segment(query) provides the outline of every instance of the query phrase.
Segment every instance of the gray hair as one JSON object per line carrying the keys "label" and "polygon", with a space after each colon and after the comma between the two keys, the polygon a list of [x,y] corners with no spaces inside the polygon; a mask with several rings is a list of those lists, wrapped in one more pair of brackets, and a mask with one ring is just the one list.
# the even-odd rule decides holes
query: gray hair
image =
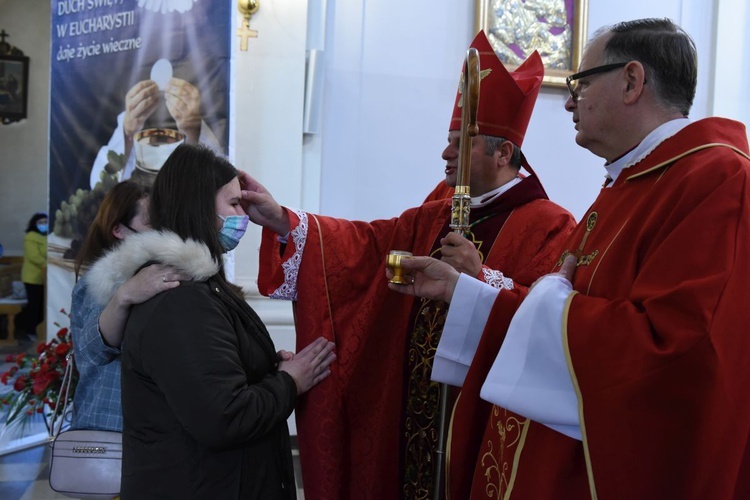
{"label": "gray hair", "polygon": [[509,142],[513,145],[513,150],[510,163],[520,170],[522,153],[520,148],[506,138],[481,134],[485,142],[485,154],[489,156],[493,155],[498,150],[504,142]]}
{"label": "gray hair", "polygon": [[605,43],[603,64],[607,64],[635,60],[642,64],[646,72],[646,81],[651,87],[656,98],[665,107],[678,110],[684,116],[688,116],[695,97],[697,82],[697,51],[693,40],[683,29],[668,19],[649,18],[624,22],[597,30],[595,38],[602,34],[611,33],[611,38]]}

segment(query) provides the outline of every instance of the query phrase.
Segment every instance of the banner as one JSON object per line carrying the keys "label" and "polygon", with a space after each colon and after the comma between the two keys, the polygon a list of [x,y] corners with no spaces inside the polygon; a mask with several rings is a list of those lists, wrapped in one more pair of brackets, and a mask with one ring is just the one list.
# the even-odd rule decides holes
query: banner
{"label": "banner", "polygon": [[52,331],[54,322],[61,321],[60,309],[69,309],[76,253],[106,192],[115,184],[127,179],[147,184],[152,182],[169,153],[181,143],[203,143],[222,155],[227,153],[228,131],[231,24],[231,2],[204,0],[52,0],[49,192],[50,224],[48,284],[48,330]]}

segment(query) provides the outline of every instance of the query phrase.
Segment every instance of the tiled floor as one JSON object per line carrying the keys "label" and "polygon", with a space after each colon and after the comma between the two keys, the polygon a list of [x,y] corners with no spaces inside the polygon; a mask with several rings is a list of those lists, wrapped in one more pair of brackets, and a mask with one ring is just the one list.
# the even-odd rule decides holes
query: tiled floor
{"label": "tiled floor", "polygon": [[7,500],[34,500],[63,499],[68,497],[58,494],[50,489],[48,481],[48,465],[50,450],[49,445],[41,445],[26,450],[13,453],[0,457],[0,499]]}

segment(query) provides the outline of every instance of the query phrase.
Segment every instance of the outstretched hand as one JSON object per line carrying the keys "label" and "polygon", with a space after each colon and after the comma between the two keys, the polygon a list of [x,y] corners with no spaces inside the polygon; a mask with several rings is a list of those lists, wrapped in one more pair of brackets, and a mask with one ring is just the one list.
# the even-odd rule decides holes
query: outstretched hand
{"label": "outstretched hand", "polygon": [[337,358],[334,352],[335,344],[322,337],[320,337],[294,355],[286,351],[279,351],[278,355],[281,360],[279,364],[279,371],[285,371],[291,376],[297,387],[298,396],[306,392],[330,375],[330,365]]}
{"label": "outstretched hand", "polygon": [[[392,290],[409,295],[435,300],[450,302],[460,273],[454,269],[451,265],[431,257],[406,257],[401,259],[401,264],[407,279],[411,278],[411,284],[403,285],[389,283],[388,287]],[[386,275],[389,280],[393,277],[392,271],[386,267]]]}
{"label": "outstretched hand", "polygon": [[241,192],[241,204],[245,212],[253,223],[270,229],[283,236],[289,232],[290,228],[290,223],[286,210],[280,206],[266,188],[246,172],[238,170],[238,178],[240,182]]}

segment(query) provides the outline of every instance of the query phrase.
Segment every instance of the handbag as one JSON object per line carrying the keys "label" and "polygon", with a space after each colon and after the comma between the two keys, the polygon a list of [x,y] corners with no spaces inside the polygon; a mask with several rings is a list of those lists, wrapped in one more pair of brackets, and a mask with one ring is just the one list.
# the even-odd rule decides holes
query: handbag
{"label": "handbag", "polygon": [[[57,411],[53,413],[52,424],[50,428],[51,438],[53,434],[49,481],[51,489],[68,497],[88,499],[110,499],[119,495],[121,478],[122,446],[122,432],[112,431],[78,429],[61,432],[66,411],[68,398],[66,397],[57,427],[55,426]],[[61,393],[68,394],[72,377],[73,357],[71,352],[67,357],[68,363],[62,380]]]}

